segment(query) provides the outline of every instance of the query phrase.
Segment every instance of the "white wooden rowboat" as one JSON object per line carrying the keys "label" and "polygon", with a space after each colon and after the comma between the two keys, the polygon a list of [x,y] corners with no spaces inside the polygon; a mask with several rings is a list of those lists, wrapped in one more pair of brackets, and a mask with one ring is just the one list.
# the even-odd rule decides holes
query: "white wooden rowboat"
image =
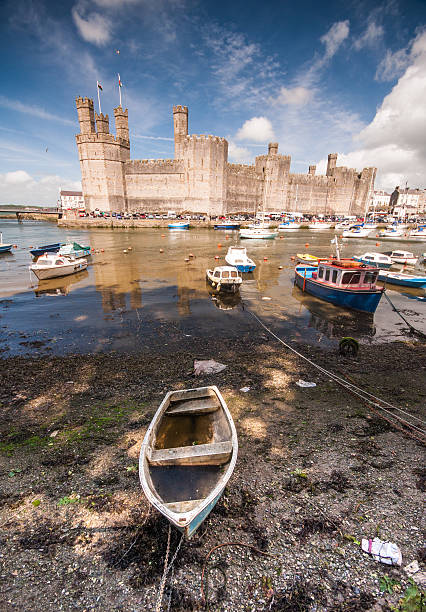
{"label": "white wooden rowboat", "polygon": [[216,386],[168,392],[156,413],[146,433],[140,453],[139,468],[140,481],[147,500],[189,539],[216,504],[232,474],[237,460],[238,446],[236,430],[231,415],[221,394]]}

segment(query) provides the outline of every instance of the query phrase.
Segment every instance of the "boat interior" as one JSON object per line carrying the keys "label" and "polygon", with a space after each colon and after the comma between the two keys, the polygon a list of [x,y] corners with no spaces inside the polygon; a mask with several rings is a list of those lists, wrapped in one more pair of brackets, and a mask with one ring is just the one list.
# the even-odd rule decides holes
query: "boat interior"
{"label": "boat interior", "polygon": [[148,471],[153,491],[166,507],[173,512],[181,513],[192,511],[214,489],[225,472],[232,457],[233,449],[231,428],[218,396],[212,388],[199,389],[174,392],[169,398],[164,412],[152,434],[147,450]]}

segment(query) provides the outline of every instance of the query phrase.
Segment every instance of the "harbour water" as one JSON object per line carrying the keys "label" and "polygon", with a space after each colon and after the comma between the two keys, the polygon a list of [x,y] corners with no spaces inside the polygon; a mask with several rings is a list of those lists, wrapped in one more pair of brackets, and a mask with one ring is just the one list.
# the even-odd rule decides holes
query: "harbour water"
{"label": "harbour water", "polygon": [[[221,232],[204,229],[172,232],[164,229],[122,230],[79,230],[58,228],[55,223],[0,219],[0,227],[4,241],[19,245],[11,254],[0,255],[0,355],[5,356],[23,354],[59,354],[96,352],[113,350],[128,352],[161,349],[174,340],[188,347],[193,337],[214,337],[250,336],[264,332],[248,314],[247,309],[257,315],[282,338],[294,342],[319,343],[332,347],[342,336],[351,335],[366,343],[378,343],[407,338],[407,328],[385,299],[381,300],[374,318],[337,308],[301,292],[293,283],[295,262],[290,258],[298,252],[308,252],[321,257],[334,252],[330,240],[335,236],[333,231],[316,232],[301,230],[273,240],[239,240],[237,232]],[[74,241],[95,248],[87,271],[66,277],[39,282],[29,273],[30,248],[59,241]],[[219,299],[209,293],[205,280],[206,268],[225,264],[224,257],[229,246],[242,243],[257,266],[255,273],[245,275],[239,297]],[[387,290],[391,300],[413,326],[426,333],[426,300],[424,291],[389,286]],[[370,250],[387,251],[396,248],[411,250],[417,255],[426,249],[424,243],[411,244],[387,241],[376,247],[374,241],[366,239],[344,240],[342,256],[347,257]],[[419,264],[416,269],[426,274],[426,268]]]}

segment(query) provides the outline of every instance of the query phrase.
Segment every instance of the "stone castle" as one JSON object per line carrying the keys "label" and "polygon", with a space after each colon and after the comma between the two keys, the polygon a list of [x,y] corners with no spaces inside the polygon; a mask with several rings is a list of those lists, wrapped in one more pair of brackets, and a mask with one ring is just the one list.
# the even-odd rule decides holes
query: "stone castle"
{"label": "stone castle", "polygon": [[143,160],[130,160],[130,145],[128,121],[128,111],[119,106],[114,109],[116,136],[109,132],[109,116],[95,113],[92,99],[78,97],[76,101],[80,130],[76,138],[81,168],[83,193],[87,209],[91,211],[97,208],[102,211],[189,212],[217,215],[241,213],[296,211],[314,214],[363,214],[374,188],[376,168],[365,168],[360,172],[351,168],[337,166],[337,153],[329,154],[326,175],[316,175],[316,165],[311,165],[307,174],[290,173],[291,156],[278,154],[278,143],[269,143],[267,154],[256,157],[254,166],[228,163],[228,142],[222,137],[188,134],[188,108],[184,106],[173,106],[175,159]]}

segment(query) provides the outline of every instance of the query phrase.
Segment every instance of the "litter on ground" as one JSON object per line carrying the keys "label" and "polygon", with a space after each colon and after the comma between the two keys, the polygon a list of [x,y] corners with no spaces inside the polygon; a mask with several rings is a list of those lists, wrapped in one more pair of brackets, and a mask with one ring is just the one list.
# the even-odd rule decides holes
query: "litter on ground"
{"label": "litter on ground", "polygon": [[316,383],[312,382],[304,381],[301,379],[299,379],[296,383],[298,386],[303,388],[316,387]]}
{"label": "litter on ground", "polygon": [[402,554],[399,548],[395,543],[389,542],[385,542],[376,537],[373,539],[362,539],[361,546],[363,551],[373,556],[376,561],[389,565],[401,565],[402,561]]}
{"label": "litter on ground", "polygon": [[210,374],[214,374],[220,372],[226,368],[227,366],[223,364],[217,362],[213,360],[194,360],[194,375]]}

